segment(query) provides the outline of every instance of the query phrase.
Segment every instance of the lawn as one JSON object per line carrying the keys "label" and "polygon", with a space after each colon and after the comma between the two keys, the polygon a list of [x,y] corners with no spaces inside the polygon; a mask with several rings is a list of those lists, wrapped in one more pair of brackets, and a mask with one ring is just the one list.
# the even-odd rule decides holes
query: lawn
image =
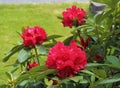
{"label": "lawn", "polygon": [[76,5],[76,6],[84,8],[87,12],[89,12],[88,9],[89,3],[55,3],[51,4],[26,4],[8,5],[0,5],[0,58],[1,56],[0,61],[1,66],[0,69],[0,84],[6,83],[7,82],[7,78],[5,74],[5,72],[10,70],[12,67],[6,65],[11,64],[15,61],[16,58],[17,60],[16,56],[13,56],[8,62],[4,63],[2,62],[2,58],[4,57],[6,52],[13,46],[17,44],[19,40],[22,40],[17,32],[21,32],[21,29],[27,26],[31,26],[38,25],[44,28],[46,31],[48,35],[56,34],[60,34],[63,35],[63,38],[69,36],[71,30],[68,28],[64,28],[62,25],[60,20],[58,19],[57,18],[58,15],[61,15],[62,11],[66,9],[67,7],[71,7],[72,5]]}

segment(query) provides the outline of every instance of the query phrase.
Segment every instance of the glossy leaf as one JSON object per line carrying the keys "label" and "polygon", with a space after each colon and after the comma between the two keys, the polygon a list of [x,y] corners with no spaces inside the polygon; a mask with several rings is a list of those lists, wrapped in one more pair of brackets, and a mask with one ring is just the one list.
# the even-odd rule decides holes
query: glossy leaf
{"label": "glossy leaf", "polygon": [[71,36],[69,37],[63,41],[65,45],[69,45],[71,40],[73,39],[73,36]]}
{"label": "glossy leaf", "polygon": [[107,74],[104,69],[95,69],[94,67],[92,71],[94,72],[94,73],[102,78],[106,78],[107,76]]}
{"label": "glossy leaf", "polygon": [[101,77],[88,70],[81,70],[80,72],[84,73],[91,76],[95,76],[97,78],[101,79]]}
{"label": "glossy leaf", "polygon": [[106,79],[100,82],[99,84],[105,84],[110,83],[119,82],[120,80],[120,74],[118,74],[116,75],[111,78]]}
{"label": "glossy leaf", "polygon": [[104,64],[94,63],[88,63],[87,66],[88,68],[91,67],[103,66],[106,66],[108,64]]}
{"label": "glossy leaf", "polygon": [[4,62],[8,61],[10,57],[19,51],[23,48],[23,45],[18,45],[14,47],[13,47],[7,54],[5,58],[3,58],[3,62]]}
{"label": "glossy leaf", "polygon": [[45,46],[41,45],[38,46],[39,50],[38,48],[39,53],[43,55],[47,54],[47,50],[46,50]]}
{"label": "glossy leaf", "polygon": [[26,84],[30,81],[29,80],[25,80],[23,81],[19,84],[19,88],[25,88]]}
{"label": "glossy leaf", "polygon": [[87,63],[87,68],[89,68],[101,66],[105,66],[116,69],[120,69],[120,66],[118,66],[110,64],[105,64],[93,63],[89,63],[88,65]]}
{"label": "glossy leaf", "polygon": [[117,57],[113,56],[107,56],[107,61],[113,64],[114,65],[118,65],[119,66],[120,65],[120,61]]}
{"label": "glossy leaf", "polygon": [[101,3],[106,4],[112,8],[120,1],[118,0],[91,0],[99,3]]}
{"label": "glossy leaf", "polygon": [[20,50],[20,52],[18,54],[18,62],[21,63],[26,62],[24,61],[28,60],[31,55],[29,51],[24,49]]}
{"label": "glossy leaf", "polygon": [[69,79],[75,82],[80,82],[78,81],[83,80],[83,76],[76,76]]}
{"label": "glossy leaf", "polygon": [[46,40],[49,41],[47,40],[52,40],[53,39],[63,37],[60,35],[51,35],[49,36],[48,36]]}
{"label": "glossy leaf", "polygon": [[29,72],[41,72],[47,70],[49,68],[46,66],[37,66],[31,69],[30,70]]}

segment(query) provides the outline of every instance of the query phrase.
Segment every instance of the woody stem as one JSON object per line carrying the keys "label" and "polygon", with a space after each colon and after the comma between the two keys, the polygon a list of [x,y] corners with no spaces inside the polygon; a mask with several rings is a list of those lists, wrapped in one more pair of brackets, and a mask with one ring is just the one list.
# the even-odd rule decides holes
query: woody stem
{"label": "woody stem", "polygon": [[39,65],[40,65],[40,61],[38,57],[38,54],[36,46],[35,45],[34,51],[35,49],[35,55],[37,59]]}

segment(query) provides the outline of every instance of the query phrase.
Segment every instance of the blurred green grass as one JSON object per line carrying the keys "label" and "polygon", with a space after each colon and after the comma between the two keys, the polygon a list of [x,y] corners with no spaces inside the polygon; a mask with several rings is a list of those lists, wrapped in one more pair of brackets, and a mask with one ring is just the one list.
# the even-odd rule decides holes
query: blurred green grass
{"label": "blurred green grass", "polygon": [[17,44],[19,40],[21,40],[20,36],[16,33],[19,32],[21,32],[21,29],[27,26],[31,26],[38,25],[44,28],[46,31],[48,35],[57,34],[63,35],[63,37],[68,37],[70,34],[71,29],[63,27],[60,20],[58,19],[57,18],[58,15],[61,15],[62,11],[63,11],[67,8],[73,6],[71,5],[75,5],[79,7],[83,8],[89,13],[88,9],[89,5],[89,3],[79,3],[73,2],[75,3],[50,3],[44,4],[46,3],[40,4],[10,4],[12,5],[4,4],[0,4],[0,65],[1,63],[0,70],[0,85],[4,83],[7,83],[7,78],[5,74],[5,72],[10,70],[13,68],[6,65],[12,64],[17,58],[15,54],[8,62],[4,63],[2,62],[2,58],[4,57],[6,52],[12,48],[10,47],[12,47]]}

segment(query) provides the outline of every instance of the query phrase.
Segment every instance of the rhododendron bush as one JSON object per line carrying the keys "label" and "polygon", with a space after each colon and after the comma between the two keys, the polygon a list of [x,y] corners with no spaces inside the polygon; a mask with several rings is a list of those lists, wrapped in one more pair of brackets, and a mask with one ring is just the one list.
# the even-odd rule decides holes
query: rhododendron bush
{"label": "rhododendron bush", "polygon": [[[116,88],[120,87],[120,20],[119,22],[120,14],[120,1],[118,0],[113,0],[115,1],[109,0],[111,2],[108,2],[108,0],[102,0],[99,2],[107,4],[106,10],[99,14],[95,15],[93,20],[92,21],[87,18],[89,14],[83,9],[78,7],[74,5],[65,9],[62,13],[60,18],[62,23],[64,27],[69,27],[71,31],[71,35],[66,38],[62,41],[58,41],[57,38],[62,37],[61,35],[51,35],[47,34],[45,29],[41,26],[36,25],[32,27],[31,26],[25,27],[23,31],[20,34],[20,35],[22,42],[11,49],[3,60],[3,62],[5,62],[9,60],[11,56],[17,53],[18,57],[13,65],[16,68],[6,72],[6,73],[9,79],[8,80],[7,84],[4,85],[4,88]],[[17,72],[19,68],[21,73],[17,74],[16,75],[16,70]],[[93,0],[96,1],[100,1],[98,0]],[[44,64],[41,63],[44,62]]]}

